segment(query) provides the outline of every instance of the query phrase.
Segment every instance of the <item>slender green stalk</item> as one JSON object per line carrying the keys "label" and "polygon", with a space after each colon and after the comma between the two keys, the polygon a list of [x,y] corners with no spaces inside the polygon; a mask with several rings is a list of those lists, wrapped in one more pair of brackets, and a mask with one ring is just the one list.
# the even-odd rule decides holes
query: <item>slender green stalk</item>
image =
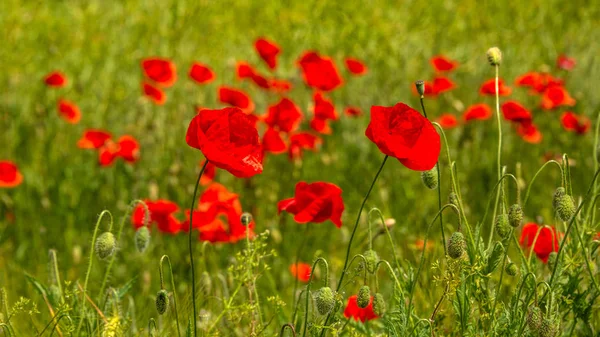
{"label": "slender green stalk", "polygon": [[535,181],[538,176],[546,166],[552,163],[558,166],[561,172],[561,180],[563,176],[563,169],[561,165],[561,164],[554,160],[550,160],[547,162],[536,172],[531,181],[528,185],[523,203],[523,208],[526,205],[529,198],[530,191],[531,187]]}
{"label": "slender green stalk", "polygon": [[170,273],[171,285],[173,293],[173,299],[177,330],[178,336],[181,337],[179,322],[177,306],[177,297],[176,290],[174,282],[174,277],[171,263],[168,255],[163,255],[160,260],[159,265],[159,269],[160,281],[161,289],[164,289],[163,265],[165,258],[168,264]]}
{"label": "slender green stalk", "polygon": [[308,314],[310,293],[310,289],[314,274],[316,268],[319,262],[323,263],[325,270],[325,276],[324,281],[326,285],[328,282],[328,276],[329,270],[327,261],[324,258],[320,257],[314,261],[309,279],[306,290],[305,314],[304,321],[304,326],[302,336],[306,336],[306,332],[308,323]]}
{"label": "slender green stalk", "polygon": [[394,241],[390,233],[388,228],[385,223],[383,216],[381,212],[378,208],[372,208],[369,212],[369,219],[372,212],[377,212],[379,215],[382,225],[390,243],[390,247],[392,251],[396,267],[400,272],[402,269],[398,259],[396,252],[396,249]]}
{"label": "slender green stalk", "polygon": [[[506,247],[504,254],[503,261],[500,273],[500,279],[498,283],[498,288],[494,297],[491,314],[492,316],[492,320],[490,324],[490,328],[493,336],[494,334],[494,325],[496,316],[495,314],[495,310],[497,302],[498,297],[500,297],[501,290],[505,267],[509,249],[512,241],[510,240],[509,240]],[[514,228],[511,228],[510,235],[511,236],[513,236]]]}
{"label": "slender green stalk", "polygon": [[[598,149],[599,144],[600,132],[600,113],[599,111],[598,116],[596,122],[595,134],[594,139],[594,147],[593,151],[594,157],[594,169],[597,171],[599,168],[599,161],[600,163]],[[596,210],[594,209],[592,213],[592,224],[595,224]],[[598,182],[595,182],[594,187],[594,193],[598,193]]]}
{"label": "slender green stalk", "polygon": [[58,268],[58,266],[56,250],[50,248],[49,253],[49,257],[51,265],[51,271],[50,271],[52,279],[56,282],[58,287],[61,299],[62,299],[63,295],[63,290],[61,282],[60,275]]}
{"label": "slender green stalk", "polygon": [[280,331],[279,337],[283,337],[286,329],[287,327],[292,332],[292,336],[295,337],[296,335],[296,333],[294,327],[291,323],[287,323],[283,325]]}

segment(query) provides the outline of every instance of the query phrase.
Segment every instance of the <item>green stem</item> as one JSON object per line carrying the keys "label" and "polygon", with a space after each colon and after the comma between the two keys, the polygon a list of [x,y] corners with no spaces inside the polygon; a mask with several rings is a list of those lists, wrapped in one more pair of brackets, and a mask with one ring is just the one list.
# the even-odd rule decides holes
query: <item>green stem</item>
{"label": "green stem", "polygon": [[304,326],[302,336],[306,336],[306,332],[308,324],[309,299],[310,297],[310,289],[312,282],[315,270],[319,262],[323,264],[325,268],[325,285],[328,281],[328,263],[324,258],[320,257],[314,261],[309,279],[307,286],[306,292],[305,313],[304,322]]}
{"label": "green stem", "polygon": [[547,162],[536,172],[531,181],[528,185],[523,203],[523,208],[525,207],[529,198],[530,191],[531,187],[538,176],[545,167],[550,164],[554,164],[558,166],[561,172],[561,180],[563,176],[563,169],[561,165],[561,164],[554,160],[550,160]]}
{"label": "green stem", "polygon": [[[500,279],[498,285],[498,289],[496,293],[496,296],[494,296],[494,301],[492,307],[491,316],[492,314],[492,320],[490,326],[492,332],[493,334],[494,328],[494,324],[496,316],[495,314],[495,310],[497,302],[498,297],[500,296],[505,267],[509,249],[512,241],[510,239],[508,242],[504,253],[503,262],[501,269]],[[513,236],[514,228],[512,228],[509,236]]]}
{"label": "green stem", "polygon": [[378,208],[372,208],[369,212],[369,219],[372,212],[376,212],[378,213],[383,227],[390,242],[390,246],[393,254],[395,265],[399,272],[402,271],[396,252],[395,244],[390,233],[388,228],[385,223],[383,216],[381,212]]}
{"label": "green stem", "polygon": [[171,285],[173,293],[173,299],[177,330],[178,336],[181,337],[179,322],[177,306],[177,299],[176,290],[174,282],[174,277],[171,263],[168,255],[163,255],[160,260],[159,264],[159,268],[160,280],[161,290],[164,289],[163,265],[165,258],[168,264],[170,273],[171,281]]}
{"label": "green stem", "polygon": [[283,337],[285,332],[285,329],[288,328],[292,332],[292,336],[295,337],[296,335],[296,333],[294,327],[291,323],[287,323],[283,325],[280,331],[279,337]]}

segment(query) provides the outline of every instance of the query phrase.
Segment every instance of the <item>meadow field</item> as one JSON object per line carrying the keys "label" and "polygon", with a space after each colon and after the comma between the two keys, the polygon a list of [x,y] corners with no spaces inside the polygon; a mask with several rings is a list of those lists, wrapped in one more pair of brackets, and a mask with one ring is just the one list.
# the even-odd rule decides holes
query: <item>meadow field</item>
{"label": "meadow field", "polygon": [[599,187],[600,79],[600,5],[592,1],[315,1],[157,1],[44,1],[2,0],[0,8],[0,336],[600,336],[600,215],[596,218]]}

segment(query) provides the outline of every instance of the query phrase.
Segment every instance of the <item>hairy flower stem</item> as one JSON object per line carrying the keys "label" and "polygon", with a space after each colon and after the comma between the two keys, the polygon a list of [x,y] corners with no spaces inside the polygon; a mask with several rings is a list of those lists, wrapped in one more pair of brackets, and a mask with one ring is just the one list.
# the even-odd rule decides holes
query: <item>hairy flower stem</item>
{"label": "hairy flower stem", "polygon": [[306,336],[306,332],[308,324],[309,299],[310,297],[310,289],[312,282],[315,270],[319,262],[323,263],[325,270],[325,276],[324,281],[327,286],[328,280],[328,276],[329,270],[327,261],[324,258],[320,257],[314,261],[309,279],[306,290],[305,314],[304,321],[304,326],[302,336]]}
{"label": "hairy flower stem", "polygon": [[[491,314],[492,315],[492,319],[490,325],[490,329],[493,334],[494,328],[494,324],[496,316],[495,314],[495,310],[497,302],[498,297],[500,296],[503,278],[505,270],[505,267],[511,242],[509,239],[504,253],[503,261],[500,273],[500,278],[498,284],[498,288],[494,297]],[[514,228],[511,228],[510,235],[512,237],[514,232]]]}
{"label": "hairy flower stem", "polygon": [[159,268],[160,282],[161,290],[164,289],[163,265],[163,263],[166,258],[169,268],[171,281],[171,285],[173,293],[173,303],[175,314],[176,324],[178,336],[181,337],[179,322],[177,306],[177,301],[176,288],[175,288],[173,272],[171,263],[168,255],[163,255],[160,260],[159,264]]}
{"label": "hairy flower stem", "polygon": [[190,209],[190,214],[188,242],[190,259],[191,271],[192,294],[193,312],[193,320],[192,320],[194,328],[193,329],[194,333],[193,336],[196,337],[197,335],[196,318],[197,320],[196,305],[196,295],[195,274],[193,252],[193,241],[192,237],[193,221],[193,217],[195,206],[195,202],[197,197],[197,193],[200,181],[209,161],[206,159],[198,176],[197,181],[195,185],[193,196]]}
{"label": "hairy flower stem", "polygon": [[[496,111],[496,115],[498,127],[498,139],[497,162],[497,179],[500,181],[502,174],[501,153],[502,155],[502,127],[500,114],[499,91],[499,65],[497,64],[493,67],[495,67],[495,91]],[[503,188],[503,184],[498,189],[496,193],[496,200],[494,205],[494,209],[493,216],[491,223],[490,234],[488,247],[490,247],[494,233],[494,224],[497,213],[497,208]]]}

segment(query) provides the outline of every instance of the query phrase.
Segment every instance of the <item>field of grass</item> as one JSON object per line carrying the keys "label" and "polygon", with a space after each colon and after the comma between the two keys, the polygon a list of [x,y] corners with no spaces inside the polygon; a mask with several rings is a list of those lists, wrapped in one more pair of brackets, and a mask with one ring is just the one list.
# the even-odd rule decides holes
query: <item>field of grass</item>
{"label": "field of grass", "polygon": [[[296,61],[307,49],[332,57],[346,83],[328,95],[341,115],[316,151],[305,151],[301,160],[291,161],[286,154],[265,156],[263,173],[246,180],[219,169],[214,180],[238,195],[243,210],[253,214],[257,239],[229,244],[194,243],[197,288],[198,336],[278,336],[284,323],[293,324],[297,336],[387,336],[590,336],[600,334],[598,224],[593,205],[598,188],[588,190],[598,166],[594,147],[598,142],[596,123],[600,109],[600,66],[595,61],[600,52],[600,7],[591,2],[537,1],[526,2],[478,1],[157,1],[32,1],[6,0],[0,1],[0,159],[16,163],[24,181],[14,188],[0,189],[0,336],[51,336],[52,324],[60,319],[56,336],[148,336],[150,319],[156,320],[156,336],[185,335],[193,310],[187,233],[167,234],[152,229],[150,246],[142,254],[136,250],[128,206],[136,199],[168,199],[189,210],[203,155],[186,144],[186,131],[199,106],[218,109],[217,87],[226,85],[242,89],[254,99],[256,115],[263,115],[281,96],[236,78],[236,62],[245,60],[266,75],[270,72],[252,47],[256,39],[263,36],[280,44],[279,66],[271,75],[291,82],[294,88],[287,94],[305,113],[300,129],[308,131],[314,92],[304,82]],[[373,225],[372,249],[392,266],[394,278],[383,268],[367,277],[369,286],[386,298],[387,312],[365,324],[343,317],[346,301],[365,283],[358,259],[347,272],[345,285],[338,293],[342,306],[329,315],[320,315],[309,300],[309,321],[305,324],[305,282],[294,279],[289,266],[299,261],[311,264],[321,256],[329,265],[329,281],[320,264],[311,288],[314,293],[326,283],[336,291],[359,208],[385,155],[365,136],[371,106],[392,106],[401,101],[421,112],[419,96],[412,91],[415,80],[431,80],[435,75],[429,60],[440,53],[461,64],[450,76],[458,88],[424,101],[429,119],[436,121],[443,112],[458,116],[461,126],[445,130],[439,164],[441,204],[453,190],[461,195],[460,215],[444,210],[446,240],[462,221],[462,232],[481,228],[481,242],[460,259],[446,257],[440,224],[432,225],[423,262],[421,248],[439,208],[438,191],[424,187],[420,174],[389,158],[368,199],[351,246],[352,257],[369,249],[369,224]],[[529,109],[544,139],[536,145],[523,140],[509,121],[503,120],[502,164],[517,180],[503,179],[507,205],[522,203],[525,221],[556,226],[563,249],[557,269],[528,254],[530,249],[490,234],[496,197],[498,134],[496,115],[484,121],[461,122],[464,110],[475,103],[497,104],[494,96],[479,95],[480,85],[496,75],[485,54],[493,45],[503,50],[500,76],[514,91],[499,101],[517,100]],[[329,222],[297,224],[290,213],[278,213],[277,202],[294,196],[295,184],[301,181],[334,183],[343,190],[344,210],[341,229]],[[131,135],[140,142],[139,160],[132,164],[119,160],[110,167],[100,167],[96,152],[76,147],[84,131],[91,128],[105,129],[115,136]],[[513,84],[519,76],[529,71],[548,72],[563,79],[576,105],[549,110],[539,108],[539,97]],[[168,89],[166,104],[157,106],[141,94],[142,59],[155,56],[168,58],[177,65],[177,82]],[[93,259],[88,273],[95,224],[104,209],[112,213],[115,234],[125,224],[109,274],[109,262]],[[160,286],[159,261],[167,254],[173,267],[174,290],[167,274],[164,287],[177,302],[177,318],[172,303],[164,315],[157,314],[155,302]],[[545,335],[525,325],[525,315],[535,299],[561,332]],[[563,185],[582,209],[573,220],[560,221],[553,207],[553,193]],[[508,256],[521,270],[515,277],[502,272],[506,259],[491,273],[486,273],[495,242],[509,243]],[[592,127],[582,135],[564,130],[560,116],[568,110],[592,120]],[[186,74],[194,60],[209,65],[217,76],[213,83],[197,86]],[[82,116],[78,124],[67,124],[55,110],[58,98],[66,98],[78,104]],[[343,67],[345,57],[357,57],[369,67],[366,76],[353,76]],[[69,82],[65,88],[48,88],[42,78],[55,69],[65,73]],[[556,59],[561,53],[577,60],[571,71],[556,69]],[[367,213],[376,206],[390,225],[394,251],[376,213]],[[347,105],[361,107],[363,116],[349,117],[342,112]],[[56,252],[59,283],[55,279],[49,252]],[[560,165],[549,164],[531,185],[536,172],[551,158]],[[457,171],[453,183],[446,146]],[[51,298],[51,285],[61,287],[59,298]],[[81,287],[86,283],[89,300],[83,301]],[[522,226],[514,229],[517,242]],[[526,206],[522,202],[531,186]],[[109,227],[103,221],[100,233]]]}

